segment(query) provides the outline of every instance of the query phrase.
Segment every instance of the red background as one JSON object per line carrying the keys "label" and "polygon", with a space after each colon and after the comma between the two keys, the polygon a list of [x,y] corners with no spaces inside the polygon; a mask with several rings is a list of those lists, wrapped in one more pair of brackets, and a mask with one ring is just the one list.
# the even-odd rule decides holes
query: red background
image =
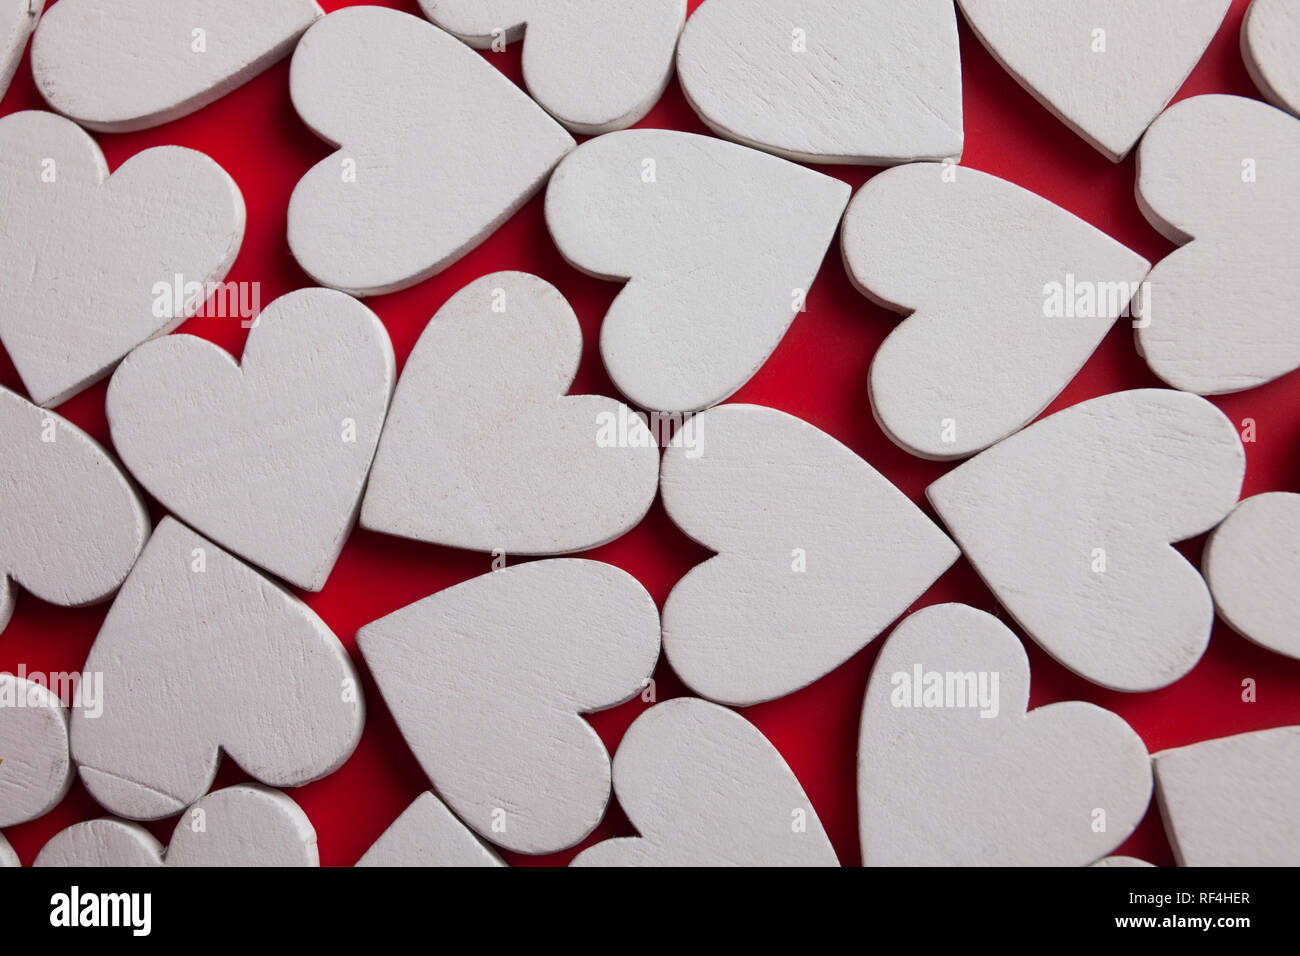
{"label": "red background", "polygon": [[[323,592],[301,595],[341,638],[364,676],[369,718],[358,751],[337,774],[290,793],[316,825],[322,863],[351,865],[428,783],[403,741],[355,647],[356,629],[411,602],[490,570],[490,557],[359,531],[353,535]],[[300,123],[289,100],[287,60],[200,113],[140,134],[96,135],[112,169],[145,148],[166,144],[189,146],[213,156],[238,182],[249,210],[248,233],[228,281],[261,283],[261,303],[312,284],[292,258],[285,239],[287,201],[298,179],[331,150]],[[802,417],[845,443],[925,507],[923,489],[952,466],[913,458],[889,442],[872,419],[866,378],[872,355],[899,318],[873,306],[852,288],[840,262],[837,238],[800,316],[771,360],[732,400],[770,405]],[[1045,111],[1002,70],[961,22],[966,142],[963,164],[1004,177],[1062,205],[1155,262],[1174,248],[1146,223],[1133,200],[1134,159],[1113,165]],[[1136,696],[1105,691],[1069,673],[1027,640],[1033,676],[1030,707],[1067,699],[1088,700],[1118,712],[1137,730],[1152,751],[1251,730],[1300,723],[1300,662],[1259,649],[1218,624],[1205,657],[1190,675],[1165,690]],[[883,639],[878,639],[837,670],[799,693],[743,711],[781,751],[807,792],[844,865],[859,864],[855,779],[858,722],[867,676]],[[584,358],[572,392],[615,394],[599,360],[597,330],[619,286],[583,276],[563,262],[546,233],[540,195],[476,250],[444,273],[404,292],[365,300],[384,319],[401,367],[428,319],[458,288],[487,273],[508,268],[536,273],[560,287],[580,316],[585,338]],[[1275,490],[1300,491],[1300,373],[1261,388],[1214,400],[1235,422],[1254,418],[1258,441],[1247,445],[1246,495]],[[80,671],[108,606],[63,610],[21,593],[14,619],[0,638],[0,670]],[[625,537],[585,555],[618,565],[636,576],[661,605],[677,579],[709,554],[677,531],[657,504],[645,521]],[[1114,390],[1161,385],[1134,351],[1131,329],[1121,321],[1048,413]],[[1222,28],[1177,98],[1219,91],[1257,97],[1241,60],[1237,37],[1248,0],[1236,0]],[[55,812],[4,833],[26,865],[57,830],[103,813],[78,783]],[[1000,614],[995,600],[963,558],[914,607],[957,600]],[[59,411],[108,446],[103,382],[62,405]],[[638,125],[707,133],[674,82],[656,108]],[[1174,862],[1155,806],[1121,850],[1162,865]],[[182,327],[240,355],[247,332],[236,318],[195,318]],[[612,754],[628,724],[649,705],[638,700],[590,718]],[[0,114],[44,107],[25,61],[0,105]],[[585,844],[635,832],[614,802],[606,819]],[[522,86],[519,45],[485,58]],[[660,700],[685,692],[663,661],[656,674]],[[877,170],[842,166],[822,169],[858,187]],[[566,863],[577,850],[540,859],[507,854],[510,863]],[[7,357],[0,354],[0,384],[23,391]],[[225,760],[218,786],[246,779],[238,767]],[[1258,702],[1241,701],[1242,680],[1256,679]],[[418,14],[416,0],[391,0],[381,4]],[[151,828],[166,843],[172,821]],[[1184,549],[1199,562],[1200,538]],[[352,3],[321,0],[327,12]],[[165,513],[151,501],[155,520]]]}

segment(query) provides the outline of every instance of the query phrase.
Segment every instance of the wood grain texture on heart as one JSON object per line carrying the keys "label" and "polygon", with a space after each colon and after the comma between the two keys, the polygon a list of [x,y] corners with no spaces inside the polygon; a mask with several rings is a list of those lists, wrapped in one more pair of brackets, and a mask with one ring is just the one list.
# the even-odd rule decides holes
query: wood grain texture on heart
{"label": "wood grain texture on heart", "polygon": [[66,607],[94,604],[111,597],[126,578],[150,535],[150,520],[141,496],[111,456],[91,437],[58,414],[37,407],[15,393],[0,387],[0,486],[5,490],[0,512],[0,632],[8,623],[14,610],[17,584],[44,601]]}
{"label": "wood grain texture on heart", "polygon": [[870,675],[862,716],[858,757],[859,821],[865,866],[1080,866],[1096,861],[1123,843],[1144,817],[1152,794],[1151,766],[1143,741],[1119,716],[1089,703],[1075,701],[1052,704],[1029,711],[1030,661],[1016,636],[993,616],[960,603],[927,607],[904,619],[885,643]]}
{"label": "wood grain texture on heart", "polygon": [[523,39],[522,71],[528,92],[553,116],[574,133],[593,135],[624,128],[642,119],[664,92],[673,73],[673,56],[686,15],[687,0],[486,0],[419,0],[420,8],[431,21],[476,48],[503,48],[502,44]]}
{"label": "wood grain texture on heart", "polygon": [[361,628],[356,641],[400,730],[439,795],[470,828],[487,840],[520,853],[558,852],[583,840],[603,818],[610,793],[610,759],[599,737],[581,715],[626,703],[648,687],[660,652],[659,614],[651,597],[633,577],[611,565],[580,559],[552,559],[496,570],[436,594]]}
{"label": "wood grain texture on heart", "polygon": [[1265,98],[1278,107],[1300,116],[1300,6],[1292,0],[1253,0],[1244,19],[1240,39],[1243,59],[1253,81]]}
{"label": "wood grain texture on heart", "polygon": [[607,312],[601,331],[601,355],[614,384],[638,407],[661,412],[692,412],[724,400],[753,376],[776,348],[801,309],[832,240],[851,191],[847,184],[767,154],[705,136],[662,130],[631,130],[608,134],[583,144],[558,166],[547,190],[545,212],[551,236],[569,264],[595,277],[627,281]]}
{"label": "wood grain texture on heart", "polygon": [[304,31],[324,13],[314,0],[61,0],[43,16],[32,43],[32,69],[39,91],[52,108],[92,130],[126,132],[156,126],[195,112],[247,82],[287,55]]}
{"label": "wood grain texture on heart", "polygon": [[43,684],[8,673],[0,673],[0,828],[14,826],[43,816],[61,801],[71,786],[74,770],[70,759],[67,710],[60,699]]}
{"label": "wood grain texture on heart", "polygon": [[340,642],[303,602],[209,541],[168,516],[158,526],[108,614],[86,660],[85,671],[103,675],[104,709],[97,719],[75,710],[71,723],[71,750],[85,788],[108,811],[130,819],[155,820],[181,812],[209,791],[223,753],[257,781],[275,787],[299,786],[330,774],[346,761],[359,741],[364,720],[364,704],[358,676]]}
{"label": "wood grain texture on heart", "polygon": [[965,457],[1011,435],[1035,419],[1078,373],[1119,316],[1127,314],[1151,263],[1097,229],[1047,200],[1004,180],[975,170],[940,164],[914,164],[886,171],[870,180],[852,200],[844,220],[840,241],[846,268],[858,289],[876,304],[908,316],[877,350],[870,371],[870,398],[875,419],[894,442],[915,455],[942,460]]}
{"label": "wood grain texture on heart", "polygon": [[17,855],[4,837],[0,834],[0,868],[15,867],[20,867],[21,863]]}
{"label": "wood grain texture on heart", "polygon": [[46,0],[0,0],[0,98],[3,98],[20,63],[29,38],[36,27]]}
{"label": "wood grain texture on heart", "polygon": [[1283,655],[1300,660],[1300,494],[1274,492],[1245,499],[1209,537],[1203,557],[1203,572],[1214,598],[1217,612],[1234,630],[1254,643]]}
{"label": "wood grain texture on heart", "polygon": [[988,51],[1035,99],[1095,148],[1115,162],[1123,159],[1184,83],[1214,37],[1231,4],[1231,0],[1011,0],[957,0],[967,20]]}
{"label": "wood grain texture on heart", "polygon": [[777,749],[747,720],[727,708],[693,698],[678,698],[656,705],[635,720],[624,735],[614,761],[614,788],[619,802],[641,837],[609,839],[585,850],[574,859],[573,866],[712,866],[768,866],[837,867],[839,862],[807,795]]}
{"label": "wood grain texture on heart", "polygon": [[351,297],[332,290],[306,288],[269,303],[253,325],[240,363],[220,347],[192,335],[172,335],[144,344],[129,355],[114,374],[107,394],[107,413],[115,446],[133,475],[176,516],[230,551],[306,590],[321,590],[355,521],[396,378],[394,353],[385,327],[374,313]]}
{"label": "wood grain texture on heart", "polygon": [[1300,765],[1300,726],[1288,726],[1225,737],[1153,754],[1157,795],[1166,832],[1180,866],[1300,866]]}
{"label": "wood grain texture on heart", "polygon": [[175,328],[202,306],[202,301],[178,301],[170,294],[177,282],[207,285],[223,280],[237,256],[244,235],[245,208],[237,185],[222,168],[202,153],[170,145],[137,153],[110,176],[107,163],[93,139],[72,122],[49,112],[25,111],[0,118],[0,195],[4,195],[6,226],[0,237],[0,337],[34,403],[54,406],[101,379],[136,345]]}
{"label": "wood grain texture on heart", "polygon": [[1148,278],[1153,312],[1138,329],[1138,347],[1153,371],[1173,387],[1206,395],[1239,391],[1262,385],[1300,367],[1300,324],[1294,306],[1300,291],[1300,261],[1294,253],[1300,237],[1300,192],[1295,188],[1294,171],[1300,162],[1300,120],[1257,100],[1225,95],[1206,95],[1184,100],[1169,109],[1153,124],[1138,150],[1137,200],[1148,221],[1180,247],[1155,265]]}
{"label": "wood grain texture on heart", "polygon": [[319,284],[362,295],[399,291],[441,271],[489,236],[543,186],[555,165],[574,146],[574,138],[479,54],[418,16],[365,5],[333,12],[318,22],[302,37],[291,62],[290,89],[293,104],[304,124],[339,150],[313,167],[295,186],[288,208],[288,240],[293,256]]}
{"label": "wood grain texture on heart", "polygon": [[641,522],[654,500],[658,483],[659,453],[655,438],[637,412],[611,397],[567,394],[578,369],[582,348],[581,328],[572,309],[555,287],[529,273],[503,272],[481,277],[456,293],[428,323],[405,366],[375,460],[359,521],[365,528],[452,547],[517,554],[561,554],[593,548],[620,536]]}
{"label": "wood grain texture on heart", "polygon": [[928,486],[928,498],[976,570],[1024,630],[1059,662],[1088,680],[1114,690],[1135,692],[1159,689],[1181,678],[1196,665],[1208,643],[1215,613],[1208,588],[1196,569],[1171,545],[1214,528],[1235,507],[1245,473],[1245,450],[1231,421],[1205,399],[1172,390],[1142,389],[1097,397],[1050,416],[975,457]]}
{"label": "wood grain texture on heart", "polygon": [[370,848],[355,866],[362,867],[501,867],[506,865],[503,860],[465,827],[436,795],[427,791],[416,798]]}
{"label": "wood grain texture on heart", "polygon": [[963,146],[962,83],[956,16],[951,0],[773,0],[706,0],[689,19],[678,48],[677,69],[684,93],[701,119],[718,135],[801,162],[886,165],[917,160],[960,158]]}
{"label": "wood grain texture on heart", "polygon": [[182,814],[165,848],[143,826],[107,817],[76,824],[55,835],[39,853],[33,865],[40,867],[319,867],[316,831],[307,816],[293,800],[277,790],[253,785],[237,785],[205,795]]}
{"label": "wood grain texture on heart", "polygon": [[692,417],[665,453],[660,480],[667,514],[685,534],[718,554],[686,574],[671,591],[663,610],[664,651],[675,672],[695,693],[728,704],[746,706],[792,693],[833,670],[867,644],[914,601],[959,557],[956,546],[897,488],[852,451],[812,425],[778,410],[751,405],[721,405]]}

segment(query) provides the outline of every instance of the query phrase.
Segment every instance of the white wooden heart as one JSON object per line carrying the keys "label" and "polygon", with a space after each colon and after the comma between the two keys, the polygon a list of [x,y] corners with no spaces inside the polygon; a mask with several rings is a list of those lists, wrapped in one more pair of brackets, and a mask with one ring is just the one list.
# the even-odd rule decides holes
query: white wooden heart
{"label": "white wooden heart", "polygon": [[42,19],[32,46],[32,66],[38,89],[52,108],[90,129],[112,132],[140,130],[175,120],[198,110],[244,84],[287,55],[304,32],[324,11],[312,0],[108,0],[60,0]]}
{"label": "white wooden heart", "polygon": [[723,703],[746,706],[788,694],[827,674],[865,646],[912,603],[958,558],[958,549],[910,500],[851,450],[804,421],[776,410],[752,405],[723,405],[695,415],[664,455],[661,484],[665,511],[685,534],[718,554],[686,574],[671,591],[663,610],[663,649],[676,674],[696,693]]}
{"label": "white wooden heart", "polygon": [[317,135],[340,149],[311,169],[296,185],[288,209],[288,242],[297,261],[318,283],[358,294],[375,294],[403,289],[437,273],[484,240],[542,187],[554,166],[575,143],[570,135],[480,55],[421,18],[389,9],[367,6],[340,10],[319,21],[302,38],[291,62],[290,91],[297,114]]}
{"label": "white wooden heart", "polygon": [[685,0],[505,0],[420,0],[420,8],[435,24],[477,48],[504,49],[504,44],[524,38],[522,69],[528,92],[557,120],[576,133],[594,135],[628,127],[643,118],[663,93],[673,73],[673,54],[687,13]]}
{"label": "white wooden heart", "polygon": [[237,785],[205,795],[182,814],[165,848],[141,825],[107,817],[76,824],[56,834],[41,850],[33,864],[38,867],[319,867],[316,831],[307,816],[291,798],[276,790],[253,785]]}
{"label": "white wooden heart", "polygon": [[1173,387],[1208,395],[1239,391],[1259,386],[1300,367],[1300,326],[1293,307],[1300,292],[1300,262],[1294,252],[1300,237],[1300,191],[1296,191],[1292,174],[1300,160],[1300,120],[1254,99],[1207,94],[1171,106],[1152,126],[1138,151],[1137,199],[1147,219],[1169,239],[1183,246],[1156,264],[1148,278],[1154,313],[1149,323],[1138,329],[1138,347],[1154,372]]}
{"label": "white wooden heart", "polygon": [[1220,616],[1236,631],[1259,646],[1300,660],[1300,526],[1300,494],[1278,492],[1258,495],[1242,501],[1208,539],[1203,558],[1203,570]]}
{"label": "white wooden heart", "polygon": [[208,792],[224,752],[257,781],[276,787],[300,786],[331,773],[344,763],[358,744],[364,720],[364,703],[357,675],[343,647],[326,625],[303,602],[204,538],[168,516],[158,526],[108,614],[87,659],[84,670],[103,675],[104,708],[97,719],[75,710],[71,723],[71,751],[87,790],[110,812],[133,819],[159,819],[180,812]]}
{"label": "white wooden heart", "polygon": [[653,601],[636,579],[611,565],[580,559],[553,559],[498,570],[440,592],[361,628],[357,643],[403,735],[440,796],[471,829],[492,842],[523,854],[554,852],[579,843],[600,822],[609,799],[610,759],[599,737],[580,715],[627,702],[648,686],[659,654],[659,617]]}
{"label": "white wooden heart", "polygon": [[689,19],[678,48],[678,74],[689,102],[708,126],[721,136],[801,162],[887,165],[911,160],[960,158],[963,146],[962,87],[956,16],[950,0],[776,0],[706,0]]}
{"label": "white wooden heart", "polygon": [[222,546],[299,587],[313,591],[321,590],[354,524],[395,381],[395,359],[387,332],[376,315],[355,299],[330,289],[305,289],[283,296],[266,307],[253,326],[240,364],[219,347],[195,336],[173,335],[145,344],[130,354],[113,375],[106,407],[115,446],[134,476],[173,514]]}
{"label": "white wooden heart", "polygon": [[236,258],[244,235],[245,207],[237,185],[215,162],[199,152],[172,146],[149,149],[130,158],[112,176],[95,141],[72,122],[50,113],[29,110],[0,118],[0,195],[4,195],[6,227],[0,234],[0,337],[34,403],[55,406],[103,377],[137,344],[173,329],[203,304],[197,300],[175,301],[174,286],[196,283],[207,289],[224,278]]}
{"label": "white wooden heart", "polygon": [[416,798],[370,848],[355,866],[362,867],[501,867],[506,865],[502,859],[470,832],[434,794],[426,791]]}
{"label": "white wooden heart", "polygon": [[1300,6],[1292,0],[1252,0],[1243,22],[1240,39],[1243,59],[1253,81],[1262,94],[1275,105],[1300,117]]}
{"label": "white wooden heart", "polygon": [[582,349],[581,329],[573,311],[555,287],[527,273],[503,272],[481,277],[455,294],[430,321],[405,366],[375,460],[360,519],[364,528],[454,547],[519,554],[559,554],[588,549],[617,538],[642,520],[658,490],[659,453],[654,436],[636,413],[612,397],[566,394],[577,372]]}
{"label": "white wooden heart", "polygon": [[1300,802],[1300,726],[1289,726],[1225,737],[1156,753],[1153,757],[1157,795],[1166,831],[1180,866],[1300,866],[1300,818],[1295,811]]}
{"label": "white wooden heart", "polygon": [[907,617],[887,640],[871,672],[862,717],[858,758],[859,822],[865,866],[1014,866],[1085,865],[1097,860],[1123,843],[1144,817],[1152,794],[1151,766],[1143,741],[1118,715],[1078,700],[1048,705],[1027,713],[1030,680],[1029,661],[1017,637],[994,617],[963,604],[929,606]]}
{"label": "white wooden heart", "polygon": [[1103,396],[1055,413],[986,451],[929,485],[927,496],[973,566],[1024,630],[1059,662],[1090,681],[1115,690],[1146,691],[1164,687],[1190,672],[1207,646],[1215,612],[1202,576],[1170,545],[1212,529],[1234,508],[1246,468],[1242,443],[1231,421],[1205,399],[1171,390],[1146,389]]}
{"label": "white wooden heart", "polygon": [[1045,6],[1042,0],[957,0],[967,20],[990,53],[1037,100],[1086,141],[1115,162],[1123,159],[1181,86],[1201,58],[1231,5],[1231,0],[1060,0]]}
{"label": "white wooden heart", "polygon": [[1140,290],[1151,263],[1071,213],[1014,184],[982,172],[940,164],[914,164],[883,172],[858,191],[845,216],[841,235],[844,263],[857,287],[876,304],[909,316],[882,344],[871,365],[870,397],[876,420],[891,439],[913,454],[940,460],[967,456],[1009,436],[1033,420],[1069,383]]}
{"label": "white wooden heart", "polygon": [[21,61],[28,39],[36,27],[46,0],[0,0],[0,99],[4,96]]}
{"label": "white wooden heart", "polygon": [[45,601],[68,607],[92,604],[109,599],[126,578],[150,534],[150,520],[142,499],[121,469],[98,443],[60,415],[38,407],[0,386],[0,485],[5,495],[0,510],[0,632],[10,620],[16,599],[15,582]]}
{"label": "white wooden heart", "polygon": [[43,816],[61,801],[71,785],[73,773],[69,752],[67,711],[60,699],[44,685],[9,673],[0,673],[0,827],[14,826]]}
{"label": "white wooden heart", "polygon": [[17,855],[4,837],[0,834],[0,868],[11,867],[20,867],[21,863]]}
{"label": "white wooden heart", "polygon": [[749,722],[729,709],[693,698],[678,698],[656,705],[636,719],[624,735],[614,760],[614,786],[617,798],[641,837],[610,839],[584,850],[573,862],[573,866],[838,866],[838,859],[808,797],[777,749]]}
{"label": "white wooden heart", "polygon": [[710,137],[665,130],[634,130],[610,134],[584,144],[559,164],[546,195],[546,222],[561,253],[574,267],[601,278],[630,280],[609,308],[601,333],[601,353],[614,384],[638,407],[661,412],[691,412],[723,400],[747,382],[772,353],[803,306],[849,198],[849,185],[774,157]]}

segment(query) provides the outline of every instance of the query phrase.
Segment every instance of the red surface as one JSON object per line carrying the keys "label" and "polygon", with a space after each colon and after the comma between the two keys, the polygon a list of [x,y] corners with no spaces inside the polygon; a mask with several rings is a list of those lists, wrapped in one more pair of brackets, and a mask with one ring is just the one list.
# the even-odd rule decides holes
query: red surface
{"label": "red surface", "polygon": [[[837,239],[800,315],[777,352],[733,400],[770,405],[800,416],[831,434],[868,460],[924,507],[924,487],[952,466],[913,458],[890,443],[874,422],[868,403],[867,374],[871,357],[899,318],[873,306],[852,288],[840,262]],[[287,202],[299,177],[331,150],[299,122],[289,99],[287,61],[198,114],[144,133],[96,136],[113,170],[143,148],[175,143],[207,152],[239,182],[249,211],[248,235],[228,281],[261,283],[261,303],[311,283],[291,257],[285,238]],[[1114,165],[1069,132],[1004,73],[962,23],[966,144],[963,164],[1004,177],[1055,201],[1156,262],[1174,248],[1145,222],[1133,200],[1134,160]],[[1078,698],[1112,709],[1129,721],[1153,751],[1240,732],[1300,722],[1300,663],[1259,649],[1219,624],[1204,658],[1189,676],[1160,692],[1133,696],[1105,691],[1075,677],[1026,640],[1033,674],[1031,706]],[[781,751],[800,779],[845,865],[858,864],[855,739],[866,679],[882,641],[878,639],[839,669],[797,694],[743,711]],[[581,275],[562,260],[548,237],[539,196],[474,252],[442,274],[402,293],[367,300],[391,333],[400,368],[432,313],[465,283],[492,271],[517,268],[543,276],[564,291],[581,319],[586,345],[574,392],[614,393],[597,353],[598,326],[618,286]],[[317,826],[322,863],[350,865],[427,784],[367,674],[368,721],[360,747],[339,773],[291,793]],[[303,596],[342,640],[365,675],[353,636],[360,626],[437,591],[488,571],[491,557],[357,531],[321,594]],[[1246,494],[1300,488],[1300,373],[1264,387],[1214,401],[1236,422],[1254,418],[1258,441],[1247,445]],[[79,671],[108,606],[71,610],[52,607],[22,592],[14,619],[0,638],[0,670]],[[587,554],[634,573],[661,605],[676,580],[709,553],[686,539],[656,506],[642,524],[620,540]],[[1121,321],[1049,412],[1116,390],[1161,385],[1135,353],[1131,330]],[[1217,38],[1177,98],[1217,91],[1257,97],[1241,60],[1237,39],[1247,0],[1236,0]],[[58,829],[103,814],[79,783],[54,813],[4,833],[26,865]],[[914,606],[957,600],[999,614],[995,600],[963,559]],[[641,126],[707,132],[674,83]],[[103,382],[58,409],[107,445]],[[1167,865],[1172,858],[1155,806],[1121,851]],[[197,318],[182,327],[240,354],[247,334],[238,319]],[[639,699],[590,718],[612,753],[629,723],[648,706]],[[24,63],[0,107],[0,114],[44,106]],[[635,832],[614,804],[604,822],[584,844]],[[485,57],[521,83],[519,46]],[[660,699],[683,694],[681,684],[662,661],[656,675]],[[865,167],[825,167],[857,188],[876,171]],[[541,859],[509,855],[511,863],[566,863],[576,850]],[[22,391],[7,357],[0,356],[0,383]],[[245,778],[228,759],[217,778],[220,786]],[[1258,682],[1258,702],[1241,701],[1244,678]],[[415,0],[381,4],[417,14]],[[1200,539],[1185,548],[1189,557],[1199,561]],[[173,823],[153,827],[165,842]],[[327,11],[353,4],[321,0]]]}

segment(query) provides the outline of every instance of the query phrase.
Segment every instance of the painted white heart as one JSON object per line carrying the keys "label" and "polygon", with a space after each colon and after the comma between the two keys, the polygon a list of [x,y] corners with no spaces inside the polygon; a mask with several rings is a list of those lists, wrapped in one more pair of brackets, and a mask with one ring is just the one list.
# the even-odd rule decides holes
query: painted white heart
{"label": "painted white heart", "polygon": [[1089,0],[1085,3],[1056,1],[1045,9],[1042,0],[957,0],[965,16],[984,46],[1031,95],[1086,141],[1115,162],[1123,159],[1176,93],[1201,58],[1231,5],[1231,0]]}
{"label": "painted white heart", "polygon": [[1255,643],[1280,654],[1300,659],[1300,549],[1300,494],[1282,493],[1260,494],[1242,501],[1208,539],[1203,559],[1203,570],[1220,616],[1238,633]]}
{"label": "painted white heart", "polygon": [[643,118],[663,93],[673,73],[673,55],[686,15],[686,0],[567,0],[563,3],[539,0],[419,0],[422,11],[434,23],[478,49],[524,39],[522,65],[524,80],[531,95],[560,122],[576,133],[594,135],[628,127]]}
{"label": "painted white heart", "polygon": [[614,760],[614,786],[618,801],[642,836],[607,840],[583,851],[573,862],[573,866],[838,866],[838,859],[808,797],[779,752],[753,725],[729,709],[694,698],[678,698],[656,705],[636,719],[625,733]]}
{"label": "painted white heart", "polygon": [[1300,117],[1300,7],[1291,0],[1253,0],[1244,19],[1240,39],[1243,59],[1253,81],[1262,94],[1275,105]]}
{"label": "painted white heart", "polygon": [[0,834],[0,868],[11,867],[20,867],[21,863],[17,855],[4,837]]}
{"label": "painted white heart", "polygon": [[961,604],[927,606],[904,620],[885,643],[869,678],[862,716],[858,758],[859,821],[864,865],[871,866],[1079,866],[1093,863],[1123,843],[1145,816],[1152,793],[1151,764],[1143,741],[1119,716],[1092,704],[1072,700],[1028,710],[1030,665],[1020,640],[993,616]]}
{"label": "painted white heart", "polygon": [[306,590],[321,590],[353,526],[389,404],[396,373],[393,350],[384,326],[368,308],[341,292],[309,288],[279,298],[264,309],[250,333],[241,364],[221,348],[195,336],[173,335],[140,346],[121,363],[108,389],[107,410],[114,444],[131,473],[173,514],[230,551]]}
{"label": "painted white heart", "polygon": [[405,366],[375,460],[360,517],[364,528],[454,547],[519,554],[559,554],[588,549],[617,538],[637,524],[649,510],[657,491],[659,455],[655,439],[640,417],[614,398],[565,395],[577,372],[582,349],[580,324],[569,305],[552,285],[528,273],[502,272],[482,277],[456,293],[430,321]]}
{"label": "painted white heart", "polygon": [[1165,827],[1179,866],[1300,866],[1300,818],[1295,811],[1300,802],[1300,726],[1289,726],[1221,738],[1157,753],[1153,756],[1157,795]]}
{"label": "painted white heart", "polygon": [[1139,349],[1154,372],[1173,387],[1202,394],[1219,394],[1257,387],[1300,367],[1300,327],[1294,305],[1300,294],[1300,263],[1294,253],[1300,237],[1300,191],[1295,190],[1292,172],[1300,161],[1300,120],[1255,99],[1208,94],[1172,106],[1152,126],[1138,151],[1137,200],[1148,220],[1169,239],[1183,246],[1156,264],[1148,278],[1155,314],[1138,332]]}
{"label": "painted white heart", "polygon": [[297,261],[318,283],[358,294],[376,294],[406,288],[442,270],[485,239],[542,187],[555,165],[575,144],[571,136],[479,54],[419,17],[388,9],[365,6],[331,13],[306,32],[291,60],[291,95],[298,114],[317,135],[340,149],[308,172],[295,187],[288,209],[288,242]]}
{"label": "painted white heart", "polygon": [[150,519],[141,498],[120,468],[100,445],[65,418],[34,405],[7,389],[0,388],[0,483],[5,495],[0,514],[0,632],[10,620],[15,606],[15,582],[45,601],[68,607],[98,603],[111,597],[125,580],[150,534]]}
{"label": "painted white heart", "polygon": [[887,170],[863,186],[845,214],[841,237],[845,267],[858,289],[879,306],[910,316],[882,344],[871,365],[871,408],[886,435],[913,455],[941,460],[966,457],[1018,431],[1039,415],[1078,373],[1119,316],[1125,315],[1152,263],[1053,203],[996,176],[942,164],[915,164]]}
{"label": "painted white heart", "polygon": [[42,849],[33,864],[38,867],[319,867],[316,832],[307,816],[292,799],[277,790],[251,785],[238,785],[210,793],[191,806],[176,825],[168,847],[163,847],[143,826],[109,818],[78,823],[56,834]]}
{"label": "painted white heart", "polygon": [[501,867],[507,864],[468,830],[432,792],[424,792],[406,809],[369,849],[355,866],[362,867]]}
{"label": "painted white heart", "polygon": [[7,673],[0,673],[0,828],[17,825],[43,816],[61,801],[71,785],[73,773],[69,752],[67,711],[60,699],[42,684]]}
{"label": "painted white heart", "polygon": [[0,336],[33,402],[55,406],[105,376],[135,345],[175,328],[202,305],[201,301],[174,302],[165,293],[181,280],[208,288],[224,279],[242,244],[246,213],[237,185],[217,164],[203,154],[173,146],[150,149],[133,156],[111,176],[96,142],[75,124],[52,113],[26,111],[0,118],[0,195],[4,196],[6,222],[17,225],[0,232]]}
{"label": "painted white heart", "polygon": [[829,673],[871,641],[929,587],[960,556],[956,547],[909,499],[851,450],[802,420],[773,409],[750,405],[724,405],[693,416],[664,455],[661,483],[664,506],[678,528],[718,555],[689,571],[671,591],[663,610],[663,649],[675,672],[695,693],[723,703],[745,706],[786,695]]}
{"label": "painted white heart", "polygon": [[32,45],[32,69],[38,88],[51,107],[87,128],[109,132],[124,132],[156,126],[193,113],[249,81],[288,54],[305,30],[324,13],[312,0],[112,0],[62,0],[43,17]]}
{"label": "painted white heart", "polygon": [[0,99],[4,96],[22,58],[29,37],[36,27],[46,0],[0,0]]}
{"label": "painted white heart", "polygon": [[884,172],[865,184],[850,204],[841,230],[844,265],[860,291],[878,305],[910,316],[883,342],[872,363],[870,397],[876,420],[893,441],[915,455],[944,460],[971,455],[1027,425],[1067,386],[1138,292],[1151,263],[1085,222],[1044,199],[1009,182],[981,172],[938,164],[915,164]]}
{"label": "painted white heart", "polygon": [[495,571],[438,593],[361,628],[356,640],[402,733],[441,798],[472,830],[495,843],[520,853],[552,853],[580,842],[599,824],[609,799],[610,764],[602,741],[580,715],[629,701],[647,686],[659,654],[659,616],[652,599],[633,577],[610,565],[580,559],[554,559]]}
{"label": "painted white heart", "polygon": [[766,154],[704,136],[661,130],[634,130],[610,134],[585,143],[562,162],[552,176],[546,198],[546,221],[557,246],[571,265],[597,277],[630,280],[608,310],[601,333],[601,354],[614,383],[636,406],[660,412],[689,412],[720,402],[741,387],[769,357],[802,307],[851,194],[847,184]]}
{"label": "painted white heart", "polygon": [[97,719],[75,710],[71,723],[71,752],[87,790],[110,812],[133,819],[158,819],[181,812],[209,790],[224,752],[257,781],[276,787],[300,786],[334,772],[351,754],[360,739],[365,710],[357,674],[337,638],[303,602],[170,517],[162,520],[109,612],[85,663],[85,671],[103,675],[104,708]]}
{"label": "painted white heart", "polygon": [[1102,396],[1049,416],[946,474],[926,490],[930,501],[978,573],[1024,630],[1059,662],[1090,681],[1118,691],[1147,691],[1167,686],[1192,670],[1207,646],[1215,612],[1205,581],[1171,545],[1214,528],[1235,506],[1244,477],[1245,455],[1235,427],[1216,407],[1195,395],[1149,388]]}
{"label": "painted white heart", "polygon": [[911,160],[960,158],[963,146],[962,87],[956,16],[951,0],[800,0],[707,0],[689,19],[678,48],[678,73],[689,102],[708,126],[721,136],[801,162],[887,165]]}

